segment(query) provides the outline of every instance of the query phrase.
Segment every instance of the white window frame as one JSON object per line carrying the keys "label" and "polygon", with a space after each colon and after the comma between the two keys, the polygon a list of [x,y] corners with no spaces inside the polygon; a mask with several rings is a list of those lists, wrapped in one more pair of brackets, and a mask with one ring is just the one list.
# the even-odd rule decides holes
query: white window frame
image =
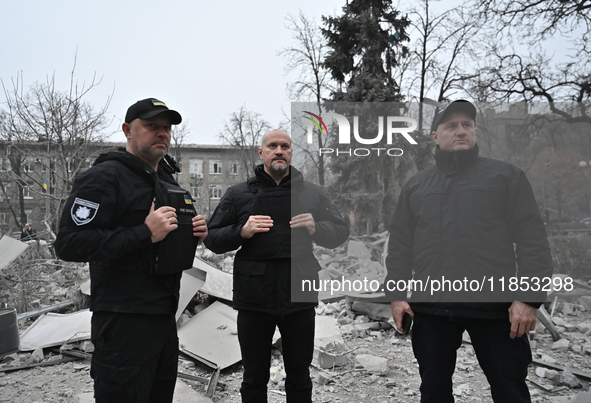
{"label": "white window frame", "polygon": [[209,187],[209,198],[213,200],[214,199],[216,200],[221,198],[223,194],[223,190],[222,185],[216,184],[210,184]]}
{"label": "white window frame", "polygon": [[202,199],[203,197],[203,186],[199,185],[193,185],[193,183],[190,187],[190,191],[193,198],[198,199]]}
{"label": "white window frame", "polygon": [[232,160],[229,164],[229,171],[230,175],[238,175],[240,172],[240,161],[236,160]]}
{"label": "white window frame", "polygon": [[5,157],[0,157],[0,172],[12,172],[11,165],[9,158]]}
{"label": "white window frame", "polygon": [[222,165],[223,163],[221,159],[210,159],[209,162],[209,173],[212,175],[218,175],[223,173]]}
{"label": "white window frame", "polygon": [[26,199],[32,199],[34,198],[31,185],[25,185],[21,188],[23,188],[23,198]]}

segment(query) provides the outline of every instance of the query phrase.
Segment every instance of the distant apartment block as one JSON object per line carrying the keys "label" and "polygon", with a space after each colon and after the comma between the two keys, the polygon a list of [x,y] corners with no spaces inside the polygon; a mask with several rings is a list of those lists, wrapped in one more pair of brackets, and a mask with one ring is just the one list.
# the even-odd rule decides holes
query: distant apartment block
{"label": "distant apartment block", "polygon": [[[58,217],[76,176],[90,167],[100,154],[125,146],[124,143],[98,143],[60,145],[41,142],[18,143],[3,141],[0,145],[0,232],[18,236],[23,225],[28,222],[40,234],[47,233],[49,229],[55,233],[58,227]],[[175,176],[180,185],[191,192],[198,213],[208,216],[213,212],[227,188],[252,175],[252,168],[246,168],[240,150],[226,145],[182,145],[169,151],[177,160],[182,171]],[[252,150],[252,158],[256,158],[256,149]]]}

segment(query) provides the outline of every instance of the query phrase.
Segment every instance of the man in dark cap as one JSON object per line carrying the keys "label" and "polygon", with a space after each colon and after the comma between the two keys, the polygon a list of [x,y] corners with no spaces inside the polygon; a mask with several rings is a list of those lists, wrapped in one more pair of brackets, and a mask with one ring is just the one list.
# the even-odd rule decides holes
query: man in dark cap
{"label": "man in dark cap", "polygon": [[[552,276],[552,262],[544,225],[530,185],[522,170],[510,164],[478,156],[476,119],[477,111],[473,104],[464,100],[453,102],[436,116],[432,129],[432,136],[437,145],[435,151],[435,164],[412,177],[402,189],[391,224],[387,261],[386,292],[392,302],[392,312],[397,328],[401,329],[405,313],[413,319],[412,344],[421,377],[421,402],[453,403],[452,375],[455,369],[456,351],[461,345],[464,331],[468,332],[479,362],[491,386],[491,394],[495,402],[531,402],[525,379],[528,365],[532,360],[527,334],[535,328],[537,309],[546,298],[545,292],[529,292],[539,282]],[[528,283],[531,287],[514,287],[507,293],[511,279],[517,284]],[[402,289],[393,287],[412,280],[415,286]],[[414,288],[409,300],[408,288]],[[503,293],[501,281],[505,281]]]}
{"label": "man in dark cap", "polygon": [[196,214],[189,194],[177,185],[172,174],[179,171],[178,166],[167,154],[170,145],[172,125],[181,123],[181,115],[154,97],[136,102],[128,110],[122,128],[127,140],[127,148],[100,155],[92,167],[78,176],[63,210],[55,249],[60,258],[70,261],[89,261],[91,279],[92,341],[95,347],[91,368],[97,402],[172,402],[176,380],[178,357],[178,341],[175,318],[178,302],[182,270],[191,268],[197,244],[207,236],[205,218]]}

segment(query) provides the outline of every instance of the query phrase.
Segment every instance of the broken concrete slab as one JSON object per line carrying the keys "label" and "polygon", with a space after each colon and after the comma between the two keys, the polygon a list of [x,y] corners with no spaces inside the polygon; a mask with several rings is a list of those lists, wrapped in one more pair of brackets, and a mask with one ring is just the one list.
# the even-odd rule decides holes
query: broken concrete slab
{"label": "broken concrete slab", "polygon": [[44,356],[43,349],[39,347],[40,348],[35,349],[27,361],[27,364],[35,364],[43,361],[45,357]]}
{"label": "broken concrete slab", "polygon": [[193,317],[184,325],[178,331],[180,350],[184,353],[215,369],[224,369],[240,361],[241,355],[236,332],[237,311],[219,301],[217,301]]}
{"label": "broken concrete slab", "polygon": [[571,372],[567,370],[568,371],[561,371],[558,375],[558,376],[553,379],[558,385],[562,385],[566,386],[570,388],[579,388],[583,387],[579,379]]}
{"label": "broken concrete slab", "polygon": [[535,372],[536,376],[538,376],[540,378],[545,378],[545,376],[547,369],[543,367],[536,367]]}
{"label": "broken concrete slab", "polygon": [[205,271],[207,274],[205,283],[200,291],[209,295],[229,301],[232,300],[233,279],[232,274],[226,273],[220,270],[201,259],[196,256],[193,263],[193,267]]}
{"label": "broken concrete slab", "polygon": [[569,340],[565,339],[560,339],[552,344],[551,348],[552,350],[561,351],[567,351],[570,345],[571,344]]}
{"label": "broken concrete slab", "polygon": [[202,287],[206,281],[207,273],[199,268],[193,268],[183,271],[180,286],[180,295],[176,314],[175,315],[175,320],[178,321],[188,304]]}
{"label": "broken concrete slab", "polygon": [[371,253],[362,241],[349,240],[347,248],[347,257],[354,257],[361,260],[371,260]]}
{"label": "broken concrete slab", "polygon": [[1,270],[8,266],[26,250],[29,246],[29,245],[6,235],[4,235],[0,240],[0,270]]}
{"label": "broken concrete slab", "polygon": [[569,315],[573,312],[573,308],[571,303],[565,302],[563,305],[561,310],[563,315]]}
{"label": "broken concrete slab", "polygon": [[388,370],[388,362],[387,358],[379,357],[367,354],[359,354],[355,357],[355,361],[363,367],[364,369],[373,374],[380,375],[386,375]]}
{"label": "broken concrete slab", "polygon": [[319,368],[325,369],[346,364],[349,361],[345,354],[346,350],[346,346],[339,329],[336,318],[328,316],[316,316],[315,323],[315,329],[314,352],[312,364]]}
{"label": "broken concrete slab", "polygon": [[64,314],[48,313],[41,316],[28,328],[20,335],[20,350],[25,351],[34,350],[39,347],[45,348],[46,347],[59,346],[67,342],[72,342],[90,339],[91,321],[92,314],[88,309],[68,314]]}

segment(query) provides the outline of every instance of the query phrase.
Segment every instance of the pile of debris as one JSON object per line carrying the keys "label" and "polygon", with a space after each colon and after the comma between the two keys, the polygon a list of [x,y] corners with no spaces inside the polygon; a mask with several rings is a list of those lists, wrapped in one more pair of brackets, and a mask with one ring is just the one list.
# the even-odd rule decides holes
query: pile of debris
{"label": "pile of debris", "polygon": [[[4,335],[2,318],[14,315],[21,328],[18,334],[18,348],[1,352],[0,373],[0,401],[22,402],[43,401],[79,402],[92,401],[92,380],[88,373],[93,346],[90,342],[90,312],[79,303],[88,300],[89,284],[80,280],[89,273],[86,265],[74,265],[35,274],[41,280],[30,293],[32,310],[17,314],[12,310],[0,311],[0,341]],[[412,352],[410,336],[401,334],[392,327],[390,308],[382,294],[343,293],[338,295],[323,295],[317,308],[316,333],[312,373],[315,402],[358,402],[381,401],[402,402],[417,400],[420,381],[417,365]],[[183,273],[177,322],[181,354],[179,365],[179,391],[188,384],[192,401],[240,403],[239,391],[242,373],[236,327],[236,312],[231,307],[233,253],[218,255],[200,247],[193,268]],[[576,396],[577,402],[591,402],[587,397],[591,370],[591,288],[588,283],[576,280],[574,292],[551,295],[551,302],[542,312],[537,330],[530,336],[534,358],[528,380],[534,402],[561,402]],[[323,268],[319,276],[326,279],[368,279],[382,282],[385,276],[384,253],[387,237],[385,233],[352,238],[342,246],[333,250],[316,247],[314,252]],[[461,402],[491,401],[488,384],[466,335],[464,343],[458,352],[458,362],[454,382],[454,395]],[[278,331],[274,338],[274,347],[270,370],[269,399],[271,403],[285,401],[285,368],[281,354],[281,336]],[[16,260],[0,261],[0,270]],[[59,309],[69,313],[55,313]]]}

